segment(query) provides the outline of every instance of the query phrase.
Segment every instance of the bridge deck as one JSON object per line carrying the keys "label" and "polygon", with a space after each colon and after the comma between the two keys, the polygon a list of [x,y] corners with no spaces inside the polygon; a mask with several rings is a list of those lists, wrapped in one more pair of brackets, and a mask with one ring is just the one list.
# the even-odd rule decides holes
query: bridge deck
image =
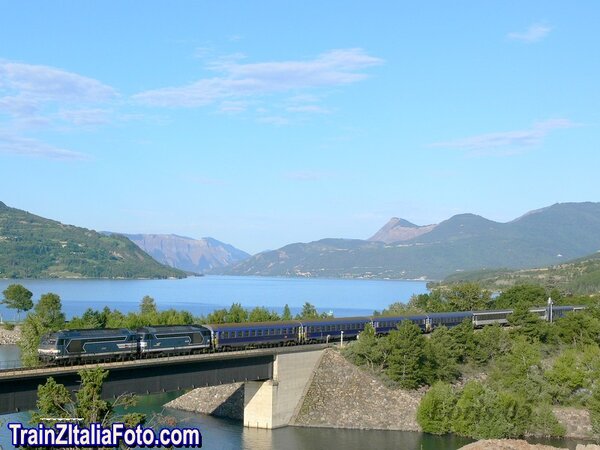
{"label": "bridge deck", "polygon": [[251,380],[266,380],[273,377],[273,355],[321,350],[332,344],[317,344],[291,347],[280,347],[206,354],[169,357],[63,367],[45,367],[30,369],[8,370],[0,372],[0,414],[34,408],[37,397],[37,388],[51,376],[59,383],[64,384],[71,392],[79,388],[78,371],[86,368],[101,367],[109,370],[109,375],[103,386],[103,397],[108,399],[124,393],[147,394]]}

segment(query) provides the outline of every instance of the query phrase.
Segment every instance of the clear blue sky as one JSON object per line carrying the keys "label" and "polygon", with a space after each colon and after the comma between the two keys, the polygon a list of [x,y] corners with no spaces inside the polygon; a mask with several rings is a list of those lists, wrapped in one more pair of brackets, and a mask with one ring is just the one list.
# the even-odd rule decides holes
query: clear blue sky
{"label": "clear blue sky", "polygon": [[421,224],[436,223],[457,213],[470,212],[504,222],[531,210],[558,202],[599,200],[600,138],[600,3],[596,1],[478,1],[444,2],[276,1],[80,2],[0,1],[0,200],[13,207],[86,228],[133,233],[174,233],[194,237],[211,236],[252,252],[328,237],[368,238],[393,215]]}

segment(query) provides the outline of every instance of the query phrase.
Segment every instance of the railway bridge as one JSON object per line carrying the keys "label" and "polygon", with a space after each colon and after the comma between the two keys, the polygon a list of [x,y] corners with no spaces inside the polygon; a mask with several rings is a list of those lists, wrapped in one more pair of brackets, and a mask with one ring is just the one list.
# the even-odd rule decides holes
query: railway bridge
{"label": "railway bridge", "polygon": [[38,385],[45,383],[48,377],[52,377],[73,392],[80,386],[78,373],[81,369],[99,366],[110,371],[103,387],[103,397],[108,400],[124,393],[147,394],[173,391],[245,381],[244,425],[261,428],[275,428],[287,425],[298,412],[314,371],[327,344],[318,344],[292,347],[281,347],[184,356],[179,356],[79,366],[33,368],[0,371],[0,414],[32,409],[36,406]]}

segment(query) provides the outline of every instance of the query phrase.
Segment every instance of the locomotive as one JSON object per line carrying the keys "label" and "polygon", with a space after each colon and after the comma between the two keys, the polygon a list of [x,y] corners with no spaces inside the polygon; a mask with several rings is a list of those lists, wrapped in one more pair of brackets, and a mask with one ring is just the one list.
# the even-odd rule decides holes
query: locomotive
{"label": "locomotive", "polygon": [[[469,319],[475,329],[490,324],[506,325],[512,309],[498,310],[435,313],[401,316],[374,316],[245,323],[157,326],[142,327],[135,331],[126,329],[102,329],[64,330],[44,335],[38,349],[39,360],[48,364],[57,364],[121,360],[234,350],[273,346],[298,345],[356,339],[367,324],[371,324],[377,335],[386,335],[404,321],[412,321],[426,334],[440,326],[451,328]],[[529,311],[545,320],[563,317],[566,313],[584,310],[583,306],[532,307]]]}

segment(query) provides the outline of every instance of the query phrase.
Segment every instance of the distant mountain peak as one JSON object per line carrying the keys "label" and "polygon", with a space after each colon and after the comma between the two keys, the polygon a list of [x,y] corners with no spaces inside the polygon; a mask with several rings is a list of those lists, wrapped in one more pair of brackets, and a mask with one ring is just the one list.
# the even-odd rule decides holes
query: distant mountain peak
{"label": "distant mountain peak", "polygon": [[158,261],[169,266],[196,273],[203,273],[215,268],[219,268],[242,261],[251,255],[230,245],[209,237],[198,239],[172,234],[125,234],[131,241]]}
{"label": "distant mountain peak", "polygon": [[427,233],[434,229],[436,225],[419,226],[405,219],[396,217],[392,217],[386,224],[371,237],[367,241],[374,241],[388,243],[398,242],[410,240]]}

